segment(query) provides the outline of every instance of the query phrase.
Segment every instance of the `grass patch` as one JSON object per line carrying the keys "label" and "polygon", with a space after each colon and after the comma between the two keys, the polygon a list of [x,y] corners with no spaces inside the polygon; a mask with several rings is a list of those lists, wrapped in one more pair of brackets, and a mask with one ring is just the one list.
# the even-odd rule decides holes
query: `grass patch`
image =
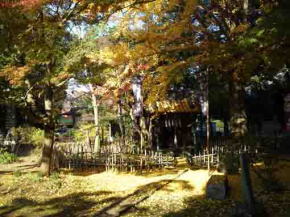
{"label": "grass patch", "polygon": [[16,178],[21,176],[22,174],[23,173],[19,170],[17,170],[13,172],[13,176],[16,177]]}
{"label": "grass patch", "polygon": [[32,173],[28,173],[26,176],[27,179],[33,182],[41,182],[43,179],[43,174],[40,172],[34,172]]}

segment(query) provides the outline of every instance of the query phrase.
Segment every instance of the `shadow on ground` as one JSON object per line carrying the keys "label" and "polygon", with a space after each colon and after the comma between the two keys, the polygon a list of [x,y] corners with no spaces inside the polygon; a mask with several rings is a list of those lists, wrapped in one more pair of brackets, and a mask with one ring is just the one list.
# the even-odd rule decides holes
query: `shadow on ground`
{"label": "shadow on ground", "polygon": [[[29,199],[21,197],[13,200],[11,205],[0,208],[0,216],[5,217],[11,216],[34,217],[62,217],[71,216],[69,217],[79,216],[86,211],[96,205],[96,201],[89,198],[101,196],[108,195],[112,192],[104,191],[100,191],[93,193],[75,193],[62,197],[54,198],[43,202],[39,202]],[[111,202],[120,199],[117,197],[106,197],[105,199],[98,201],[99,204]]]}
{"label": "shadow on ground", "polygon": [[[147,170],[145,169],[141,171],[142,170],[137,170],[136,172],[124,171],[109,170],[108,172],[112,172],[118,174],[126,174],[138,176],[147,177],[155,177],[167,175],[170,175],[179,174],[177,173],[187,168],[154,168],[156,169]],[[106,170],[105,167],[101,166],[100,167],[81,169],[82,168],[65,169],[61,169],[61,171],[65,174],[71,174],[77,176],[89,176],[93,174],[103,173],[107,171]]]}
{"label": "shadow on ground", "polygon": [[[162,201],[156,201],[156,203],[157,207],[161,205],[161,207],[163,203],[170,203],[170,201],[166,200],[169,198],[164,195],[167,195],[171,193],[172,192],[180,190],[192,191],[193,193],[194,188],[188,181],[180,180],[167,179],[156,182],[150,183],[139,188],[132,194],[125,198],[123,198],[121,202],[125,200],[127,200],[125,203],[128,208],[120,212],[123,214],[130,214],[135,213],[136,216],[159,216],[160,210],[153,207],[143,207],[137,206],[140,204],[144,201],[150,198],[154,193],[158,191],[162,191],[165,198],[162,199]],[[130,199],[128,204],[128,197],[134,198],[136,200],[133,200],[130,204]],[[174,188],[173,189],[171,185],[169,184],[173,184]],[[166,206],[170,205],[172,204],[166,204]]]}
{"label": "shadow on ground", "polygon": [[[170,193],[175,190],[168,187],[169,182],[179,186],[178,188],[191,191],[194,188],[186,182],[188,181],[167,179],[141,186],[132,193],[124,197],[116,196],[116,192],[106,191],[101,191],[86,193],[73,193],[65,196],[48,199],[42,202],[29,199],[25,197],[19,197],[13,200],[11,204],[0,208],[0,216],[3,217],[42,217],[63,217],[70,216],[68,217],[87,216],[99,216],[106,213],[109,210],[119,208],[126,199],[127,206],[129,204],[130,212],[137,212],[134,208],[137,204],[147,199],[157,191],[161,190]],[[125,210],[121,209],[121,213]]]}
{"label": "shadow on ground", "polygon": [[226,200],[221,201],[205,199],[204,197],[190,197],[192,198],[188,198],[183,202],[186,204],[186,208],[177,211],[171,212],[169,212],[163,215],[163,217],[193,217],[191,216],[198,217],[233,217],[232,213],[233,208],[232,205],[232,201]]}
{"label": "shadow on ground", "polygon": [[6,167],[3,164],[0,168],[0,175],[11,174],[16,173],[27,174],[25,173],[38,172],[39,170],[39,165],[36,163],[32,163],[23,165],[19,165],[17,161],[17,164],[15,165],[11,164]]}

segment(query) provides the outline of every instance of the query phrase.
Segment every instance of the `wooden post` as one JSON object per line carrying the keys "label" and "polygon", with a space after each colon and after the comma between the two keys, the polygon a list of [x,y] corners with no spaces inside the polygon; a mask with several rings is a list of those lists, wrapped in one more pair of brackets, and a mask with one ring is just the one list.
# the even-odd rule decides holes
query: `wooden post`
{"label": "wooden post", "polygon": [[247,155],[244,153],[243,152],[240,156],[240,161],[242,173],[241,174],[241,186],[242,190],[243,200],[250,214],[254,215],[255,209],[254,199],[253,192],[251,182],[249,167],[249,163]]}

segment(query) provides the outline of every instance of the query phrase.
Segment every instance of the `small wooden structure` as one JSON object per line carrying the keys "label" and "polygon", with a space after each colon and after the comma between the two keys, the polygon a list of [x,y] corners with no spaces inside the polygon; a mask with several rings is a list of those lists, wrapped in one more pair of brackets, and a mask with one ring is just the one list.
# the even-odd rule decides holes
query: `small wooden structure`
{"label": "small wooden structure", "polygon": [[195,128],[196,115],[200,112],[200,108],[197,103],[188,99],[184,99],[182,100],[177,100],[157,102],[153,105],[150,105],[148,110],[152,113],[154,113],[156,117],[153,122],[152,136],[153,140],[153,148],[158,149],[166,149],[177,150],[184,149],[188,146],[193,146],[194,143],[193,128]]}

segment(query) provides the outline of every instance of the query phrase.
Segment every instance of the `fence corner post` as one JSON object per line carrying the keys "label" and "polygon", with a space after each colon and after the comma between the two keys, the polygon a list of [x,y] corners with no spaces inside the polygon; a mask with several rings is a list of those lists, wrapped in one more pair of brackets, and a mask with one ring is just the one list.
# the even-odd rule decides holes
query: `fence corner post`
{"label": "fence corner post", "polygon": [[255,204],[252,186],[250,175],[249,162],[249,161],[248,157],[246,153],[241,153],[240,155],[241,173],[241,185],[242,191],[243,201],[246,206],[246,207],[248,210],[249,214],[254,215],[255,211]]}

